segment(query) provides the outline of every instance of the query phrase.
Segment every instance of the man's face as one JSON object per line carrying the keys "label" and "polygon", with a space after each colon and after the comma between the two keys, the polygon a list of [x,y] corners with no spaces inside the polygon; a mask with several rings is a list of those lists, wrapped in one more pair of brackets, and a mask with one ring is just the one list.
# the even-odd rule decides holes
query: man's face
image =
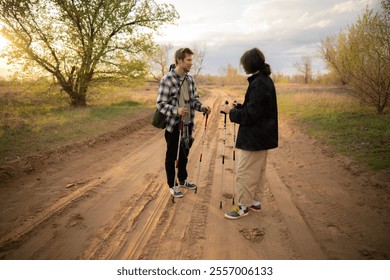
{"label": "man's face", "polygon": [[186,73],[188,73],[190,70],[191,69],[193,60],[192,55],[188,54],[186,54],[185,58],[183,60],[179,59],[178,62],[178,66]]}

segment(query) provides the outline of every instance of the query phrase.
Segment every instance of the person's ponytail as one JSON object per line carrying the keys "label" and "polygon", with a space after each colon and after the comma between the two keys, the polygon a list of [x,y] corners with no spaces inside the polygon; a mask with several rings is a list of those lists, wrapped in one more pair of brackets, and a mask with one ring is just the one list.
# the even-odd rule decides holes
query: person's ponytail
{"label": "person's ponytail", "polygon": [[271,76],[272,71],[271,73],[271,68],[269,64],[265,63],[264,62],[263,69],[262,68],[261,72],[269,76],[270,74]]}
{"label": "person's ponytail", "polygon": [[240,62],[246,72],[246,73],[251,74],[258,72],[258,71],[264,74],[269,75],[271,74],[271,69],[269,64],[265,63],[265,59],[264,54],[258,49],[256,47],[245,52],[242,56],[240,60]]}

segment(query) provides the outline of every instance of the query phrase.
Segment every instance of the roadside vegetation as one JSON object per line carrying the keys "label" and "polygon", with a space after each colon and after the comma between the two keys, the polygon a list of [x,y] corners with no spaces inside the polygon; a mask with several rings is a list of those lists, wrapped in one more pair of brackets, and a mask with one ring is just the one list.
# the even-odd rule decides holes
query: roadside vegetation
{"label": "roadside vegetation", "polygon": [[92,89],[89,106],[76,108],[69,106],[69,100],[61,94],[59,88],[52,88],[50,92],[41,93],[48,90],[44,84],[35,85],[25,91],[26,86],[15,84],[3,83],[0,87],[0,162],[55,148],[64,145],[87,139],[124,126],[137,110],[152,107],[152,100],[156,95],[155,91],[147,90],[145,86],[141,88],[133,85],[125,85],[118,87],[107,85]]}
{"label": "roadside vegetation", "polygon": [[[93,137],[125,126],[139,109],[150,108],[152,113],[157,90],[157,83],[139,85],[139,87],[128,85],[117,86],[107,85],[92,89],[89,106],[82,108],[69,107],[68,100],[59,94],[54,93],[60,89],[52,89],[51,93],[42,94],[42,85],[30,88],[28,92],[9,92],[5,86],[0,87],[0,154],[1,162],[36,153]],[[390,169],[390,114],[386,111],[382,114],[376,114],[375,109],[350,96],[343,87],[299,84],[277,84],[279,114],[291,119],[313,137],[320,139],[323,144],[330,145],[338,152],[348,155],[373,170],[383,170]],[[246,85],[232,86],[217,85],[225,91],[245,94]],[[202,95],[206,92],[200,84],[199,90]],[[22,88],[19,84],[12,87]]]}
{"label": "roadside vegetation", "polygon": [[[339,86],[330,86],[299,84],[276,84],[277,92],[279,115],[282,118],[287,118],[300,127],[303,131],[316,139],[321,143],[332,147],[336,152],[341,153],[350,157],[358,163],[363,165],[374,171],[385,170],[390,170],[390,115],[388,111],[383,112],[383,114],[376,114],[375,108],[364,103],[349,95],[345,87]],[[242,86],[240,87],[230,87],[230,91],[234,93],[245,93],[246,88]]]}
{"label": "roadside vegetation", "polygon": [[280,114],[290,117],[312,136],[321,140],[324,144],[332,146],[337,151],[347,155],[353,158],[358,162],[367,166],[373,170],[379,170],[390,169],[390,116],[387,111],[380,115],[376,113],[375,108],[363,103],[347,94],[343,88],[331,87],[310,87],[283,86],[278,88],[278,101]]}

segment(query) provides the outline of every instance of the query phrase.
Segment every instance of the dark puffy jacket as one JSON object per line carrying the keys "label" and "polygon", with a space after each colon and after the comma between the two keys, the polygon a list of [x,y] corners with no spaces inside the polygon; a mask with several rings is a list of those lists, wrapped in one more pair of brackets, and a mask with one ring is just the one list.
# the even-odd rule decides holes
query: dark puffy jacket
{"label": "dark puffy jacket", "polygon": [[278,147],[278,118],[276,93],[273,81],[269,76],[261,73],[258,73],[248,78],[249,84],[245,97],[244,103],[231,110],[229,116],[231,121],[240,124],[237,136],[236,148],[252,151],[266,150]]}

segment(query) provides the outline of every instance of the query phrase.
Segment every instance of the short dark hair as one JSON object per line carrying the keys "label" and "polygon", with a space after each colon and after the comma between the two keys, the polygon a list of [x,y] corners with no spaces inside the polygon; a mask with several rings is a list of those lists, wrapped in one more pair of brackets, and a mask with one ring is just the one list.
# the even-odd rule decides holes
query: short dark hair
{"label": "short dark hair", "polygon": [[265,74],[270,75],[271,74],[271,70],[270,66],[266,63],[265,62],[265,58],[263,53],[257,48],[252,48],[244,53],[241,58],[240,62],[244,69],[247,73],[252,74],[258,71],[259,71]]}
{"label": "short dark hair", "polygon": [[178,49],[175,53],[175,63],[178,64],[178,61],[179,59],[182,60],[186,57],[186,54],[191,55],[195,54],[193,52],[193,51],[188,48],[182,48]]}

